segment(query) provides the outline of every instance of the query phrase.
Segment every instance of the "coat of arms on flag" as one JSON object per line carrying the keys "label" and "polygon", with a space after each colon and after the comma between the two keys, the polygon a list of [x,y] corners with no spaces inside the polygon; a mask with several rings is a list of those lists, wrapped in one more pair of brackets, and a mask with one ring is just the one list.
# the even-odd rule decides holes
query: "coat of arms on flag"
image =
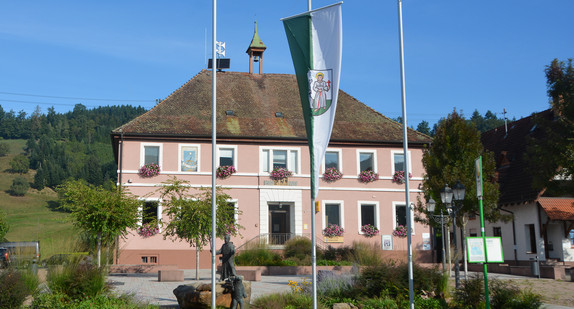
{"label": "coat of arms on flag", "polygon": [[308,74],[309,88],[309,99],[312,116],[317,116],[323,114],[330,108],[332,100],[332,70],[328,69],[329,70],[309,70]]}

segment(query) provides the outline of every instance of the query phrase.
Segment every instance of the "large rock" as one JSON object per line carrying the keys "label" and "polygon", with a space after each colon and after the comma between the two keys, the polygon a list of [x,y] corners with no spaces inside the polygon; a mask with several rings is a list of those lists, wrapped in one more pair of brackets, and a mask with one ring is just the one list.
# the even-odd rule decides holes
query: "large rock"
{"label": "large rock", "polygon": [[[200,283],[202,282],[185,285],[181,285],[172,291],[176,297],[180,308],[184,309],[191,308],[207,309],[211,308],[211,283]],[[224,282],[218,282],[216,285],[216,306],[223,306],[229,308],[231,304],[231,292],[229,284]],[[251,286],[251,282],[247,281],[243,281],[243,283],[247,296],[244,300],[244,304],[250,304]]]}

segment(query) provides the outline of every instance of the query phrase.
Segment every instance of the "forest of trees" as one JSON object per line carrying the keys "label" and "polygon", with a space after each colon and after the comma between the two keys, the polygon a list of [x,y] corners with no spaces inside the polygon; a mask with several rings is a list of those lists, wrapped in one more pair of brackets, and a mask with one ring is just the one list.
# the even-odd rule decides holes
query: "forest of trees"
{"label": "forest of trees", "polygon": [[[482,133],[498,127],[503,126],[505,121],[504,118],[498,118],[497,115],[489,110],[482,116],[476,109],[469,120],[465,120],[469,123],[474,124],[477,130]],[[438,121],[439,122],[434,124],[433,128],[431,129],[428,121],[424,120],[420,122],[417,126],[415,130],[422,133],[431,136],[435,136],[438,125],[446,119],[442,118]],[[402,117],[398,117],[392,120],[402,123]],[[514,119],[508,121],[516,121]]]}
{"label": "forest of trees", "polygon": [[56,187],[68,178],[83,179],[94,185],[102,185],[111,180],[115,183],[117,176],[116,167],[111,146],[110,131],[142,114],[146,111],[143,107],[123,106],[107,106],[88,109],[83,104],[76,104],[73,110],[64,114],[55,112],[54,108],[49,108],[47,113],[42,113],[38,107],[29,117],[25,112],[16,113],[12,111],[6,112],[0,105],[0,139],[27,139],[25,153],[29,161],[29,168],[36,170],[36,174],[32,186],[40,190],[46,187]]}

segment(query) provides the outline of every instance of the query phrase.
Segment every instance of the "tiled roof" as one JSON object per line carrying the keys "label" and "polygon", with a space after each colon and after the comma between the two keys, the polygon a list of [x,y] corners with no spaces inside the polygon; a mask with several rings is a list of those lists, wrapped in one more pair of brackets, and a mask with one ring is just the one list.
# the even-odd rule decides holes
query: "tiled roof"
{"label": "tiled roof", "polygon": [[[306,140],[306,133],[295,75],[281,74],[251,74],[239,72],[219,72],[217,76],[217,138],[291,139]],[[126,124],[114,130],[117,135],[121,129],[124,135],[196,137],[211,137],[212,84],[211,79],[211,71],[203,70],[194,77],[149,111]],[[332,134],[331,141],[389,143],[402,142],[402,125],[382,115],[344,92],[340,90],[335,122]],[[431,138],[409,128],[408,138],[410,143],[429,143]],[[233,111],[233,116],[226,115],[226,111]],[[283,117],[276,117],[277,112],[282,113]]]}
{"label": "tiled roof", "polygon": [[530,137],[536,138],[539,131],[536,128],[534,116],[547,118],[553,115],[551,110],[547,110],[537,114],[509,123],[507,134],[504,126],[493,129],[482,134],[481,139],[484,147],[494,153],[497,166],[498,181],[500,190],[499,204],[503,205],[524,203],[536,200],[540,194],[542,190],[532,188],[532,183],[533,179],[527,168],[528,167],[524,157],[529,136]]}
{"label": "tiled roof", "polygon": [[565,221],[570,220],[574,220],[574,198],[554,198],[542,197],[538,199],[538,203],[544,210],[548,216],[552,220],[560,220]]}

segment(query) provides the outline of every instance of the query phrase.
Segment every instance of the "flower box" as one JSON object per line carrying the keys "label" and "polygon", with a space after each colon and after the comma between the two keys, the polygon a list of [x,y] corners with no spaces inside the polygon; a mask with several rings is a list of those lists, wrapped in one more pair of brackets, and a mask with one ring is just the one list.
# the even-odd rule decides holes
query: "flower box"
{"label": "flower box", "polygon": [[379,176],[378,174],[371,170],[363,170],[359,175],[359,181],[363,183],[368,183],[373,182],[377,180]]}
{"label": "flower box", "polygon": [[379,232],[378,228],[370,224],[366,224],[361,227],[361,231],[365,237],[370,238],[375,236],[379,234]]}
{"label": "flower box", "polygon": [[323,180],[327,182],[334,182],[342,178],[343,174],[336,168],[335,167],[331,167],[326,169],[323,175]]}
{"label": "flower box", "polygon": [[228,178],[229,177],[233,174],[236,173],[236,170],[234,166],[219,166],[217,169],[216,174],[217,178],[224,179]]}
{"label": "flower box", "polygon": [[[398,184],[403,184],[405,181],[405,175],[404,171],[396,171],[393,176],[393,182],[397,183]],[[409,179],[412,178],[412,173],[409,173]]]}
{"label": "flower box", "polygon": [[160,169],[159,165],[154,163],[150,163],[143,166],[138,170],[140,176],[143,177],[153,177],[159,175],[160,171]]}
{"label": "flower box", "polygon": [[137,232],[141,237],[145,238],[153,236],[159,233],[159,228],[156,223],[146,223],[141,226],[137,228]]}
{"label": "flower box", "polygon": [[292,172],[285,168],[276,166],[273,169],[270,173],[270,175],[271,179],[276,180],[281,180],[286,179],[291,176],[292,176]]}

